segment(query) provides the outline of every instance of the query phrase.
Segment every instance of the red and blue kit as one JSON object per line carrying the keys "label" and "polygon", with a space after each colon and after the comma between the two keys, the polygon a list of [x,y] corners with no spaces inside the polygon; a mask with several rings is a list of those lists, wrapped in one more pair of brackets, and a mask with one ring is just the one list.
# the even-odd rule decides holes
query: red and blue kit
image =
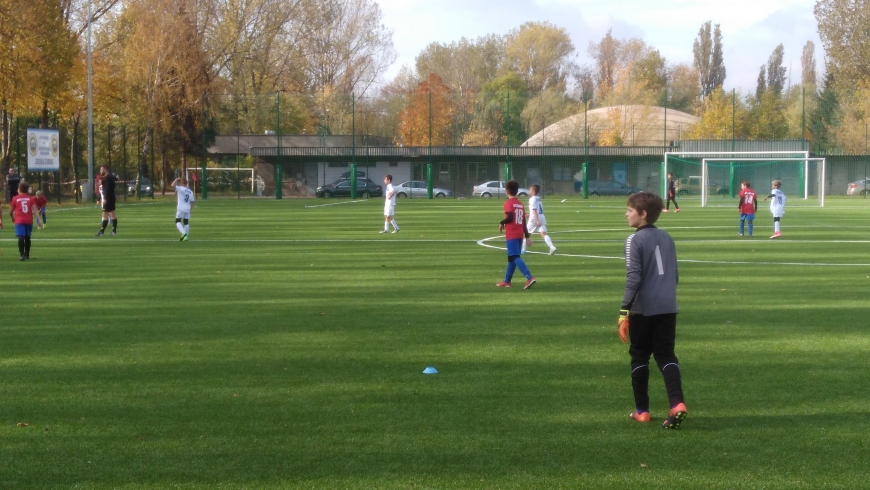
{"label": "red and blue kit", "polygon": [[525,214],[524,205],[515,196],[505,201],[504,210],[506,218],[511,218],[511,221],[505,224],[505,236],[506,240],[521,239],[526,236],[525,222]]}
{"label": "red and blue kit", "polygon": [[33,225],[33,216],[32,211],[34,204],[34,198],[26,194],[18,194],[11,200],[10,205],[14,213],[14,224],[19,225]]}
{"label": "red and blue kit", "polygon": [[757,208],[757,195],[754,190],[748,187],[741,190],[739,194],[740,200],[740,213],[749,215],[755,213]]}

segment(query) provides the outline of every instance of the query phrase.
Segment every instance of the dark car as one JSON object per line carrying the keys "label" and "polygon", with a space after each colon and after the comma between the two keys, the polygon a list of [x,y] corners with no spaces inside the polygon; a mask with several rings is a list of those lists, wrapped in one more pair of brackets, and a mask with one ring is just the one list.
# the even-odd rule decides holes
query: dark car
{"label": "dark car", "polygon": [[644,189],[628,186],[619,182],[610,180],[590,180],[588,183],[588,194],[591,196],[625,196],[640,192]]}
{"label": "dark car", "polygon": [[[361,178],[366,178],[366,172],[362,170],[357,170],[356,173],[358,179]],[[351,173],[352,172],[348,171],[341,174],[340,178],[344,179],[348,179],[351,177]]]}
{"label": "dark car", "polygon": [[129,181],[127,191],[129,196],[136,196],[137,186],[139,187],[140,195],[144,197],[154,197],[154,191],[151,180],[143,176],[140,180],[135,178]]}
{"label": "dark car", "polygon": [[[316,196],[325,198],[336,197],[347,197],[351,196],[351,183],[350,179],[340,179],[335,182],[316,188]],[[365,178],[358,178],[356,192],[358,197],[366,198],[373,197],[379,197],[383,196],[383,191],[382,186],[376,184],[369,179]]]}

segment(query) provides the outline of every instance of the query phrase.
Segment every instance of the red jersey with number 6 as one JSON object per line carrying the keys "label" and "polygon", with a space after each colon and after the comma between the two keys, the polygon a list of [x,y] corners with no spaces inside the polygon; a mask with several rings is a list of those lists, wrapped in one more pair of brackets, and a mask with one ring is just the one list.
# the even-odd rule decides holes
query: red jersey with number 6
{"label": "red jersey with number 6", "polygon": [[34,198],[26,194],[18,194],[10,201],[10,206],[14,212],[14,224],[33,225],[33,218],[32,211]]}
{"label": "red jersey with number 6", "polygon": [[755,191],[748,187],[741,190],[739,194],[741,199],[740,214],[753,214],[756,212],[755,207],[755,202],[757,198]]}
{"label": "red jersey with number 6", "polygon": [[515,196],[505,201],[504,210],[507,219],[509,213],[513,215],[512,221],[505,225],[505,236],[507,240],[516,239],[525,237],[525,229],[524,220],[525,214],[524,205]]}

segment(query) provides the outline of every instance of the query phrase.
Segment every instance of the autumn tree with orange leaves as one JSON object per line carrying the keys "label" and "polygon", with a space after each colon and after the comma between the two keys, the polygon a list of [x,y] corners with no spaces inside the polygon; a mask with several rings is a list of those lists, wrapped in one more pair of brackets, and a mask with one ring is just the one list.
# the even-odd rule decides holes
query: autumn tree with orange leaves
{"label": "autumn tree with orange leaves", "polygon": [[450,99],[450,90],[439,75],[433,73],[425,80],[417,84],[416,88],[408,94],[407,104],[400,114],[400,133],[401,143],[406,146],[429,146],[430,124],[431,120],[431,145],[445,145],[453,143],[451,124],[453,119],[454,109]]}

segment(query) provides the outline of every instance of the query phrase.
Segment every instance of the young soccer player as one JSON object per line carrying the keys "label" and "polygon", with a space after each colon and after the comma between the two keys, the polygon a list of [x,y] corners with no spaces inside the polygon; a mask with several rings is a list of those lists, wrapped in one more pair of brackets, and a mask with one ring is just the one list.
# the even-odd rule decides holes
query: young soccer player
{"label": "young soccer player", "polygon": [[[553,255],[557,250],[547,232],[546,221],[540,195],[540,186],[536,184],[532,184],[529,189],[531,196],[529,202],[529,218],[527,224],[527,229],[529,233],[539,233],[550,248],[549,255]],[[522,247],[521,253],[525,253],[528,248],[524,240]]]}
{"label": "young soccer player", "polygon": [[739,199],[738,206],[740,214],[740,219],[739,236],[744,236],[744,225],[748,221],[748,236],[752,238],[753,232],[753,223],[758,204],[757,195],[751,188],[748,180],[741,181],[741,190],[739,194]]}
{"label": "young soccer player", "polygon": [[632,195],[628,200],[627,219],[629,225],[637,230],[625,241],[626,283],[618,321],[618,334],[623,343],[630,339],[631,374],[636,410],[630,414],[631,418],[642,423],[650,422],[648,386],[649,380],[649,358],[653,356],[664,379],[670,406],[669,414],[662,427],[668,429],[678,428],[687,415],[681,383],[680,369],[674,351],[677,312],[676,289],[678,281],[677,262],[674,241],[668,233],[653,226],[663,209],[660,196],[644,191]]}
{"label": "young soccer player", "polygon": [[396,200],[396,193],[392,185],[392,175],[386,175],[383,181],[385,185],[385,195],[384,218],[384,228],[380,233],[389,233],[389,226],[391,223],[394,229],[392,233],[398,233],[400,230],[394,218],[394,212]]}
{"label": "young soccer player", "polygon": [[180,241],[188,241],[189,237],[189,223],[191,212],[191,204],[194,200],[194,192],[188,187],[188,181],[183,178],[176,178],[171,184],[177,195],[177,209],[175,223],[178,230],[181,234]]}
{"label": "young soccer player", "polygon": [[525,263],[521,257],[522,243],[525,239],[527,247],[531,245],[530,236],[526,226],[526,218],[524,206],[516,197],[520,186],[517,181],[511,180],[506,183],[505,188],[507,196],[503,209],[505,217],[500,223],[499,231],[505,233],[508,259],[508,263],[504,281],[497,283],[496,286],[506,288],[511,287],[511,279],[517,267],[527,280],[523,289],[530,289],[537,281],[532,275]]}
{"label": "young soccer player", "polygon": [[784,193],[780,189],[782,183],[779,179],[772,182],[772,187],[771,194],[765,197],[764,200],[771,198],[770,209],[774,219],[774,234],[769,238],[773,239],[781,237],[780,221],[784,213],[784,205],[787,199]]}
{"label": "young soccer player", "polygon": [[29,184],[25,181],[20,181],[17,194],[10,202],[10,215],[15,226],[15,232],[18,239],[18,246],[20,254],[19,261],[30,260],[31,238],[35,206],[33,202],[34,198],[29,195]]}
{"label": "young soccer player", "polygon": [[680,209],[675,199],[676,191],[676,182],[673,173],[668,172],[668,186],[667,199],[666,206],[663,212],[669,212],[670,201],[673,201],[675,208],[675,212],[679,212]]}
{"label": "young soccer player", "polygon": [[107,165],[100,166],[100,175],[101,177],[99,186],[102,208],[102,213],[101,230],[94,236],[103,236],[106,228],[109,222],[110,217],[112,221],[112,229],[111,236],[117,235],[117,227],[118,221],[116,215],[116,198],[115,191],[116,177],[110,171]]}
{"label": "young soccer player", "polygon": [[42,190],[38,190],[35,194],[34,201],[34,205],[36,209],[37,224],[40,228],[44,228],[47,222],[46,219],[46,214],[47,198],[43,194]]}

